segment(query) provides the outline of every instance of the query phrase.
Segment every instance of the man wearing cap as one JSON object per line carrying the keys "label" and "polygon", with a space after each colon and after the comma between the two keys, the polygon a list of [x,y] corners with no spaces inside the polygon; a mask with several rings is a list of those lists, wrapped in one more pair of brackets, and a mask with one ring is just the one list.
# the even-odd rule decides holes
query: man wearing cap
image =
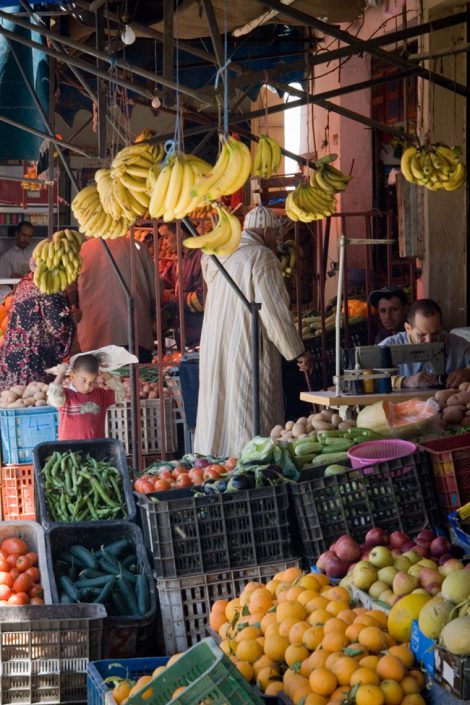
{"label": "man wearing cap", "polygon": [[[210,258],[204,255],[202,259],[202,272],[207,285],[207,293],[200,348],[200,381],[194,451],[205,455],[236,456],[253,436],[251,315],[244,304]],[[304,371],[310,368],[311,360],[293,323],[289,308],[289,297],[281,274],[279,261],[270,247],[275,248],[281,222],[273,211],[260,205],[246,215],[240,246],[235,252],[221,260],[229,274],[248,300],[260,304],[259,319],[260,424],[260,435],[267,436],[273,427],[284,421],[281,355],[287,360],[296,359],[300,370]]]}
{"label": "man wearing cap", "polygon": [[408,297],[401,287],[389,286],[371,292],[368,299],[369,305],[377,309],[381,327],[374,341],[376,345],[380,343],[387,338],[404,330],[404,326],[406,318],[406,308],[408,305]]}

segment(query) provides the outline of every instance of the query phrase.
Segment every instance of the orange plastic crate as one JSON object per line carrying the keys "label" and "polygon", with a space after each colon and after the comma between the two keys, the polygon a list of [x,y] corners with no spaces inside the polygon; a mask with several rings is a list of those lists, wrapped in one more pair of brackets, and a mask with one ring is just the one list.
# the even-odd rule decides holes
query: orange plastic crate
{"label": "orange plastic crate", "polygon": [[36,520],[34,498],[34,472],[33,465],[10,465],[1,467],[1,489],[3,520]]}

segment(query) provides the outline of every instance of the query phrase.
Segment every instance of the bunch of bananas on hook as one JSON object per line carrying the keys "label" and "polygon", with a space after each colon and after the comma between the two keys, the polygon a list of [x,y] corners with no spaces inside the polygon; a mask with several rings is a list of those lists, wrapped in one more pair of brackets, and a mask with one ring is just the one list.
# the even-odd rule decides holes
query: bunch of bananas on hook
{"label": "bunch of bananas on hook", "polygon": [[329,155],[316,163],[316,170],[311,172],[310,181],[311,186],[315,187],[319,190],[331,195],[335,195],[344,191],[349,183],[353,178],[345,174],[331,165],[331,161],[334,161],[338,155]]}
{"label": "bunch of bananas on hook", "polygon": [[230,255],[238,248],[241,238],[241,224],[237,217],[232,214],[223,206],[217,203],[213,205],[218,217],[218,221],[212,230],[198,237],[190,237],[183,240],[183,245],[190,249],[200,249],[206,254],[222,257]]}
{"label": "bunch of bananas on hook", "polygon": [[401,171],[405,179],[411,183],[416,183],[434,191],[440,190],[455,191],[462,187],[466,183],[467,169],[460,157],[460,150],[438,143],[421,146],[410,146],[405,149],[401,158]]}
{"label": "bunch of bananas on hook", "polygon": [[292,240],[286,240],[286,241],[278,244],[278,251],[277,255],[280,261],[282,276],[287,279],[292,277],[293,275],[296,262],[296,251],[295,242]]}
{"label": "bunch of bananas on hook", "polygon": [[155,166],[149,172],[147,182],[150,194],[148,211],[151,218],[162,218],[166,222],[184,218],[195,209],[199,201],[193,194],[193,188],[212,168],[210,164],[194,155],[174,154],[168,158],[157,174]]}
{"label": "bunch of bananas on hook", "polygon": [[80,271],[82,262],[79,252],[83,241],[83,236],[78,232],[67,229],[54,233],[51,240],[42,240],[35,248],[32,255],[36,263],[33,280],[35,284],[43,294],[53,294],[64,290],[76,280]]}
{"label": "bunch of bananas on hook", "polygon": [[195,200],[189,212],[205,202],[216,200],[223,196],[230,195],[239,190],[247,181],[251,172],[252,162],[250,151],[244,143],[230,136],[226,137],[220,135],[221,147],[217,161],[213,168],[196,183],[192,191]]}
{"label": "bunch of bananas on hook", "polygon": [[259,139],[253,163],[253,168],[252,175],[255,177],[269,178],[277,171],[280,165],[282,156],[280,146],[275,139],[263,134]]}

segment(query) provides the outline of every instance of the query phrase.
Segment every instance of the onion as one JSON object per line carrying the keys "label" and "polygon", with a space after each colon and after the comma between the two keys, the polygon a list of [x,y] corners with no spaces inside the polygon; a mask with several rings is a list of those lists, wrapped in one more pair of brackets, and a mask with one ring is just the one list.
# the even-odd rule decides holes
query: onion
{"label": "onion", "polygon": [[200,468],[204,468],[208,466],[211,463],[205,458],[198,458],[194,463],[194,467]]}

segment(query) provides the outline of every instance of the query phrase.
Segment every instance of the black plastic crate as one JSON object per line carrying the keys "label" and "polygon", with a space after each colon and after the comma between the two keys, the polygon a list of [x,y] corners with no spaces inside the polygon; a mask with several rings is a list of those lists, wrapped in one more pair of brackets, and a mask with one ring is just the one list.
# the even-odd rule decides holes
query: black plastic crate
{"label": "black plastic crate", "polygon": [[[127,510],[127,516],[120,519],[110,520],[106,523],[119,523],[123,521],[135,521],[136,515],[136,509],[124,448],[120,441],[113,439],[94,439],[90,440],[62,441],[41,443],[36,446],[33,453],[35,477],[36,516],[46,530],[56,526],[65,527],[67,523],[53,521],[48,514],[42,476],[42,468],[47,458],[56,451],[63,452],[69,451],[82,453],[83,456],[89,455],[99,461],[108,461],[118,469],[121,475],[123,492]],[[73,526],[88,525],[93,526],[97,522],[73,522]]]}
{"label": "black plastic crate", "polygon": [[55,604],[60,603],[55,573],[55,564],[58,556],[72,545],[80,544],[91,550],[98,550],[102,546],[122,538],[129,538],[135,546],[138,562],[148,578],[150,594],[150,609],[143,617],[127,616],[108,616],[103,621],[102,658],[127,658],[139,655],[145,655],[145,648],[155,620],[157,605],[155,583],[148,560],[141,531],[136,525],[123,521],[119,523],[113,522],[101,522],[87,525],[65,524],[52,528],[46,535],[46,554],[49,567],[52,599]]}
{"label": "black plastic crate", "polygon": [[308,561],[313,562],[342,534],[349,534],[362,543],[369,528],[379,527],[389,531],[400,530],[412,537],[427,525],[431,527],[439,525],[439,511],[434,489],[433,477],[428,455],[421,450],[413,455],[326,478],[322,475],[326,466],[304,470],[299,482],[289,486],[303,550],[303,554]]}
{"label": "black plastic crate", "polygon": [[140,508],[146,544],[153,556],[155,573],[158,578],[169,578],[271,563],[294,557],[292,545],[289,516],[289,496],[286,484],[270,487],[199,497],[191,490],[161,492],[149,495],[137,494],[137,502]]}
{"label": "black plastic crate", "polygon": [[[311,353],[312,359],[312,371],[311,373],[313,388],[322,388],[323,384],[323,368],[322,335],[304,340],[306,349]],[[328,384],[332,384],[332,380],[335,373],[336,357],[335,330],[326,332],[326,348],[327,376]],[[349,347],[355,347],[367,344],[368,340],[368,335],[367,320],[359,323],[349,326]],[[341,331],[341,343],[343,347],[345,344],[343,327]]]}

